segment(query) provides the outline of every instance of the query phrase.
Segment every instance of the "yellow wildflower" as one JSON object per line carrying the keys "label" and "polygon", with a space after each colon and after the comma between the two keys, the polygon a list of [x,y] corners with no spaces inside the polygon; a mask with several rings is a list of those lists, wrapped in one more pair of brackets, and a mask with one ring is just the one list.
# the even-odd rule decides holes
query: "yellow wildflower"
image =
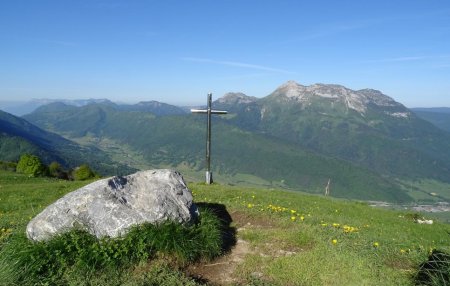
{"label": "yellow wildflower", "polygon": [[379,247],[379,243],[378,242],[374,242],[373,245],[375,248]]}
{"label": "yellow wildflower", "polygon": [[294,221],[296,220],[296,217],[295,216],[291,216],[291,220]]}
{"label": "yellow wildflower", "polygon": [[252,208],[253,206],[254,205],[249,203],[247,206],[248,208]]}
{"label": "yellow wildflower", "polygon": [[348,233],[357,232],[358,230],[358,228],[346,225],[343,226],[344,233]]}
{"label": "yellow wildflower", "polygon": [[337,243],[337,239],[333,239],[332,242],[333,245],[336,245]]}

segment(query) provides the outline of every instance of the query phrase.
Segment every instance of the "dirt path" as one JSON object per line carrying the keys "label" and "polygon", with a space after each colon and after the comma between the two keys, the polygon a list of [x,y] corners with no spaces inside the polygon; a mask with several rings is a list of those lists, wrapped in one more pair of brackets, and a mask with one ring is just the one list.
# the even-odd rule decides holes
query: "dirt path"
{"label": "dirt path", "polygon": [[236,244],[232,249],[230,253],[215,260],[207,264],[202,264],[191,266],[188,270],[190,275],[201,281],[208,282],[209,285],[225,285],[230,284],[238,281],[233,277],[233,273],[238,265],[243,261],[245,256],[250,252],[248,242],[239,239]]}
{"label": "dirt path", "polygon": [[[252,226],[255,224],[259,225],[260,223],[240,212],[235,212],[230,214],[233,221],[237,228],[236,235],[237,240],[235,245],[231,249],[229,253],[216,259],[206,264],[198,264],[190,266],[187,271],[190,276],[194,277],[200,281],[206,282],[210,285],[226,285],[238,282],[233,274],[239,264],[243,262],[246,255],[252,253],[249,243],[241,239],[238,239],[240,231],[244,230],[248,226]],[[267,220],[264,223],[267,228]]]}

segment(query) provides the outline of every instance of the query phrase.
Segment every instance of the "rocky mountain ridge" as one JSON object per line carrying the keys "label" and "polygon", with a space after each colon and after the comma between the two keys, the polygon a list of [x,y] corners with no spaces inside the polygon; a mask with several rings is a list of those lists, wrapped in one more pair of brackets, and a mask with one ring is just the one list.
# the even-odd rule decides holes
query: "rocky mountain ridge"
{"label": "rocky mountain ridge", "polygon": [[318,83],[309,86],[305,86],[291,80],[281,85],[266,97],[259,99],[248,96],[242,93],[228,93],[216,101],[220,105],[226,104],[231,105],[252,103],[263,100],[290,101],[301,104],[303,109],[314,104],[314,100],[324,100],[328,102],[331,107],[339,103],[345,106],[347,110],[353,110],[357,112],[362,116],[365,116],[368,110],[372,108],[381,108],[390,109],[384,113],[394,117],[406,118],[412,115],[407,108],[390,97],[377,90],[372,89],[352,90],[341,85],[331,84],[322,84]]}
{"label": "rocky mountain ridge", "polygon": [[[448,181],[447,173],[450,167],[447,162],[450,158],[450,136],[442,132],[430,123],[420,118],[413,112],[390,97],[377,90],[371,89],[353,90],[340,85],[330,84],[317,84],[305,86],[293,81],[288,81],[280,86],[267,96],[248,103],[233,103],[217,99],[218,106],[234,114],[228,121],[248,131],[271,136],[304,147],[310,151],[345,160],[387,175],[415,177],[414,173],[433,177]],[[440,170],[431,172],[432,169]]]}

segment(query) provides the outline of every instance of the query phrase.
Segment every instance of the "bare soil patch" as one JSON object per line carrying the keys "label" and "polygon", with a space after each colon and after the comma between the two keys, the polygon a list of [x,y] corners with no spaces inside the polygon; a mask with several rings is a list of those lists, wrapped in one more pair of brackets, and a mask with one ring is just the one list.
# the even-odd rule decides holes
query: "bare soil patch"
{"label": "bare soil patch", "polygon": [[[225,255],[207,263],[200,263],[189,266],[186,271],[188,275],[196,279],[197,280],[209,285],[226,285],[237,282],[237,281],[233,274],[239,264],[243,262],[246,255],[252,253],[249,243],[241,239],[238,239]],[[230,223],[233,222],[237,229],[235,235],[237,236],[240,228],[246,226],[271,227],[274,225],[269,220],[258,217],[251,216],[243,212],[235,211],[230,214]]]}
{"label": "bare soil patch", "polygon": [[251,252],[247,241],[242,240],[238,240],[236,245],[232,249],[230,253],[206,264],[198,264],[190,266],[187,270],[188,275],[195,278],[196,280],[208,283],[208,285],[225,285],[230,284],[237,281],[233,276],[233,273],[238,265],[244,260],[245,256]]}

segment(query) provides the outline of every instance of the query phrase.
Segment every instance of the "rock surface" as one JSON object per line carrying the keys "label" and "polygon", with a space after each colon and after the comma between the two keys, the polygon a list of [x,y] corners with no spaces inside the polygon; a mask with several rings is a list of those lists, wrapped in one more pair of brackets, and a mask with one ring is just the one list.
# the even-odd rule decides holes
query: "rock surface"
{"label": "rock surface", "polygon": [[197,207],[193,202],[192,195],[179,172],[163,169],[142,171],[123,177],[113,177],[97,181],[68,194],[49,206],[29,222],[26,232],[28,238],[35,241],[47,240],[53,236],[70,230],[75,227],[86,230],[98,238],[107,237],[117,237],[126,233],[128,229],[132,226],[148,222],[157,223],[169,220],[181,223],[189,223],[197,217],[198,213]]}
{"label": "rock surface", "polygon": [[362,114],[366,113],[369,105],[374,105],[380,107],[390,107],[402,111],[401,116],[398,113],[390,114],[394,117],[408,117],[410,114],[406,107],[394,101],[393,99],[377,90],[365,89],[355,91],[340,85],[332,84],[315,84],[308,86],[304,86],[294,81],[288,81],[279,87],[269,96],[286,98],[290,100],[294,100],[306,104],[311,103],[313,98],[318,98],[316,97],[327,99],[331,102],[342,102],[347,108],[352,109]]}

